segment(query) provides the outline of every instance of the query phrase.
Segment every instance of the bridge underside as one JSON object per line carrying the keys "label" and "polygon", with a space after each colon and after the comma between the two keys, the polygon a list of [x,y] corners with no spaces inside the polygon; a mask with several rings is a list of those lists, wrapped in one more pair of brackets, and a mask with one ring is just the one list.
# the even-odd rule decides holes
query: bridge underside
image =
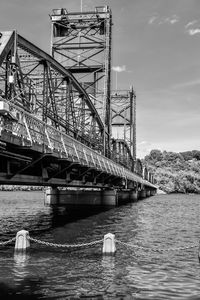
{"label": "bridge underside", "polygon": [[[47,148],[44,154],[43,149],[43,145],[38,145],[30,147],[22,146],[23,141],[18,137],[8,137],[7,132],[4,138],[2,134],[2,140],[12,139],[15,144],[5,143],[1,143],[0,157],[1,163],[0,184],[19,184],[30,185],[53,186],[68,186],[89,187],[124,186],[124,179],[114,174],[110,171],[108,163],[103,167],[97,169],[97,157],[95,157],[95,153],[87,153],[83,159],[81,160],[76,148],[71,149],[71,155],[67,157],[59,153],[49,151]],[[93,155],[93,161],[91,155]]]}
{"label": "bridge underside", "polygon": [[88,148],[81,149],[77,141],[71,139],[64,136],[65,140],[65,147],[69,151],[66,154],[61,147],[53,150],[44,144],[33,144],[30,147],[30,141],[10,133],[5,130],[1,135],[0,152],[1,169],[0,174],[0,184],[16,184],[48,186],[61,186],[94,187],[122,187],[128,186],[132,188],[143,185],[143,180],[138,176],[136,174],[132,175],[132,179],[128,180],[125,175],[123,167],[100,155]]}

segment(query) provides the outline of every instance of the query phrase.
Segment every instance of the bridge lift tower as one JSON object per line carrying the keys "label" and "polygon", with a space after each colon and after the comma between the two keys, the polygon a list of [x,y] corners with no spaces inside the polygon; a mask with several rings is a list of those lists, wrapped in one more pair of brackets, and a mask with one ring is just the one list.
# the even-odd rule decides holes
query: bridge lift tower
{"label": "bridge lift tower", "polygon": [[[111,96],[111,109],[112,131],[112,135],[115,140],[115,143],[118,143],[118,147],[121,148],[122,144],[125,141],[130,151],[134,164],[136,161],[136,95],[132,86],[129,91],[119,90],[113,92]],[[117,151],[120,152],[120,150]]]}
{"label": "bridge lift tower", "polygon": [[[54,58],[63,65],[66,69],[70,70],[86,91],[97,110],[104,124],[105,129],[103,133],[104,139],[104,154],[110,158],[111,140],[111,61],[112,23],[112,14],[110,8],[107,6],[96,7],[94,11],[84,12],[69,12],[65,9],[54,9],[50,15],[52,28],[51,33],[51,53]],[[84,106],[79,109],[85,110]]]}

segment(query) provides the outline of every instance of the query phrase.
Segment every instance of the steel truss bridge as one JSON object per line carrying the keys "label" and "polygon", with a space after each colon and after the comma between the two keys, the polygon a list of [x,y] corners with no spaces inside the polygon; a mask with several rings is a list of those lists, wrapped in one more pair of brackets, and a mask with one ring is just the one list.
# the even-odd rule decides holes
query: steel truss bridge
{"label": "steel truss bridge", "polygon": [[136,158],[135,147],[136,143],[135,120],[135,101],[136,97],[133,88],[125,92],[111,92],[111,29],[112,23],[111,12],[108,7],[101,7],[92,12],[69,14],[65,9],[55,10],[51,14],[52,30],[52,36],[51,43],[52,55],[48,54],[21,36],[16,31],[0,32],[0,39],[0,184],[38,185],[42,186],[85,187],[140,189],[146,188],[155,189],[153,176],[147,169],[143,167],[140,160]]}

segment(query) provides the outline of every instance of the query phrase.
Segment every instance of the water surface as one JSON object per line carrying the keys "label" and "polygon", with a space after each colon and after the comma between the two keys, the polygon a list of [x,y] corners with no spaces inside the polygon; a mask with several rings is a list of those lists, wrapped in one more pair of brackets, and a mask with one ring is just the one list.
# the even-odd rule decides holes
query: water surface
{"label": "water surface", "polygon": [[[56,212],[50,208],[44,206],[43,201],[44,195],[40,192],[0,192],[0,241],[5,241],[15,236],[16,232],[24,228],[30,232],[30,236],[44,241],[56,243],[84,243],[101,239],[108,232],[114,233],[118,240],[141,247],[137,248],[126,247],[117,243],[117,251],[114,257],[102,257],[102,244],[77,250],[68,250],[39,245],[31,242],[31,252],[23,256],[14,254],[14,244],[0,247],[0,290],[1,300],[9,296],[12,299],[132,299],[200,299],[200,267],[197,255],[198,247],[192,247],[198,244],[200,234],[200,196],[194,195],[160,195],[148,198],[144,200],[115,208],[95,214],[88,213],[84,218],[85,212],[74,212],[61,210]],[[165,251],[152,251],[156,249]],[[178,249],[184,247],[183,251]]]}

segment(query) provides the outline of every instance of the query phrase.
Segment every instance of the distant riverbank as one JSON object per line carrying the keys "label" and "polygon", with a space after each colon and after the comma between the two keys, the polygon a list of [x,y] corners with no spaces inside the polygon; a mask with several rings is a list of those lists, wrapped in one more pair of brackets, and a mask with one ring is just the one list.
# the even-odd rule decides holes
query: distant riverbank
{"label": "distant riverbank", "polygon": [[167,193],[159,189],[157,189],[157,194],[159,195],[163,195],[167,194]]}
{"label": "distant riverbank", "polygon": [[43,191],[43,188],[45,187],[37,186],[28,186],[12,185],[0,185],[0,191]]}
{"label": "distant riverbank", "polygon": [[172,193],[193,194],[200,194],[200,151],[196,151],[196,150],[179,153],[156,150],[152,150],[149,155],[146,156],[143,161],[146,166],[148,167],[149,171],[153,173],[155,179],[155,183],[158,187],[161,190],[168,194]]}

